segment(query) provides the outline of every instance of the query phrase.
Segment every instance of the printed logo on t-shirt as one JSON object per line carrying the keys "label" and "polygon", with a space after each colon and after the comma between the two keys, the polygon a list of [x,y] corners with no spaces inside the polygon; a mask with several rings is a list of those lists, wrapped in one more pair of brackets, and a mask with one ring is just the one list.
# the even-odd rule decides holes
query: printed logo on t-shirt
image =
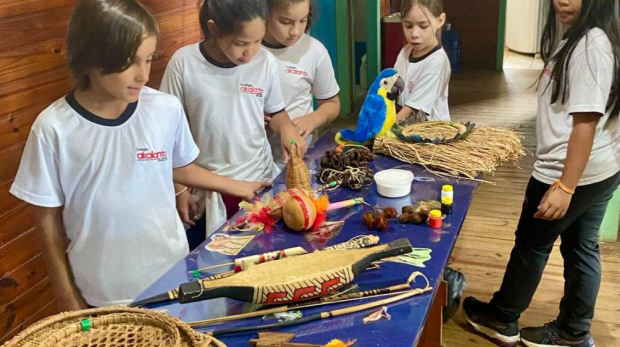
{"label": "printed logo on t-shirt", "polygon": [[309,73],[305,71],[294,66],[286,66],[285,73],[288,74],[297,75],[305,77],[308,77]]}
{"label": "printed logo on t-shirt", "polygon": [[255,95],[258,97],[263,97],[264,93],[264,89],[263,88],[259,86],[255,86],[249,83],[242,83],[241,82],[239,91],[242,93]]}
{"label": "printed logo on t-shirt", "polygon": [[168,160],[167,159],[167,152],[163,150],[159,151],[154,151],[150,150],[147,148],[136,148],[136,161],[142,162],[143,161],[156,161],[160,162]]}
{"label": "printed logo on t-shirt", "polygon": [[410,81],[410,82],[407,83],[407,88],[410,93],[412,92],[414,87],[414,83]]}

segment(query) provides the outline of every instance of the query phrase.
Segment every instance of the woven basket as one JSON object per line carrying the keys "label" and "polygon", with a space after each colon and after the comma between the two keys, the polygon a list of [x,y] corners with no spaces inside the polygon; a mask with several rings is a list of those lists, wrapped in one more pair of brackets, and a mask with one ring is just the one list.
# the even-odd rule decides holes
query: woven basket
{"label": "woven basket", "polygon": [[286,186],[288,189],[295,188],[300,188],[309,191],[310,189],[310,176],[307,167],[300,154],[297,144],[293,141],[291,145],[290,155],[291,157],[287,167],[286,174]]}
{"label": "woven basket", "polygon": [[279,193],[269,202],[267,206],[269,209],[269,215],[277,221],[282,218],[282,213],[283,207],[286,202],[293,194],[291,193],[298,194],[305,194],[303,190],[299,188],[294,188],[290,189],[287,189]]}
{"label": "woven basket", "polygon": [[31,326],[12,339],[5,343],[2,347],[109,347],[113,346],[132,347],[144,346],[167,347],[226,347],[223,343],[211,337],[197,332],[180,320],[152,310],[122,306],[115,306],[62,313],[45,319]]}

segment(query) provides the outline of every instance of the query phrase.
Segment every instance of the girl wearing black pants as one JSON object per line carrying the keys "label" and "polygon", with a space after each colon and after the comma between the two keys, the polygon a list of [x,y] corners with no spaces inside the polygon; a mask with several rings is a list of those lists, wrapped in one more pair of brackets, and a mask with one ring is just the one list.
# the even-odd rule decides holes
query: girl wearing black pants
{"label": "girl wearing black pants", "polygon": [[[488,336],[502,346],[513,347],[521,341],[526,345],[538,347],[551,346],[590,347],[595,346],[590,330],[601,277],[600,255],[597,239],[598,233],[608,203],[620,182],[620,24],[618,18],[620,0],[549,0],[552,5],[542,41],[542,55],[546,64],[538,88],[537,137],[537,159],[532,177],[527,188],[514,246],[500,289],[495,293],[490,303],[481,302],[470,296],[464,302],[464,309],[468,322],[478,331]],[[559,304],[560,312],[556,320],[541,327],[518,329],[518,317],[528,307],[539,283],[554,243],[558,237],[562,240],[560,248],[564,261],[565,294]],[[557,38],[559,22],[566,28],[563,37]]]}

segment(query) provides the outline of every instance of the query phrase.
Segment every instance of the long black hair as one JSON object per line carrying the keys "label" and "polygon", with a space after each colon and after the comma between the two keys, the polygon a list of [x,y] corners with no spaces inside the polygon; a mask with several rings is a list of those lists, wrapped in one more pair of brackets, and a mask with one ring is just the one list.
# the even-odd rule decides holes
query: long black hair
{"label": "long black hair", "polygon": [[614,68],[612,85],[607,110],[611,110],[611,115],[618,115],[620,111],[620,0],[583,0],[581,15],[564,35],[566,42],[556,53],[559,34],[559,26],[552,0],[548,0],[551,4],[549,13],[542,37],[541,44],[541,54],[545,64],[554,62],[553,73],[554,78],[553,84],[552,103],[560,102],[564,105],[568,96],[570,80],[569,65],[573,52],[581,40],[591,29],[598,28],[605,32],[611,44],[614,56]]}
{"label": "long black hair", "polygon": [[235,33],[240,29],[242,24],[258,18],[266,21],[268,13],[268,7],[265,0],[205,0],[202,6],[199,17],[200,25],[205,39],[211,38],[211,34],[208,27],[209,20],[213,20],[217,26],[220,36],[224,36]]}

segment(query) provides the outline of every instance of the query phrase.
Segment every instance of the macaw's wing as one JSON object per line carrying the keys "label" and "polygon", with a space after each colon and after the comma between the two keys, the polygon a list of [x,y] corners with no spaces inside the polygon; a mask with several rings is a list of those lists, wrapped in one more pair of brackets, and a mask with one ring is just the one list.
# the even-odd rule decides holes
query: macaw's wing
{"label": "macaw's wing", "polygon": [[375,137],[381,130],[384,124],[386,117],[386,111],[387,107],[384,99],[378,95],[371,95],[366,97],[365,101],[358,116],[358,122],[355,131],[347,130],[340,131],[340,138],[346,141],[363,143]]}

